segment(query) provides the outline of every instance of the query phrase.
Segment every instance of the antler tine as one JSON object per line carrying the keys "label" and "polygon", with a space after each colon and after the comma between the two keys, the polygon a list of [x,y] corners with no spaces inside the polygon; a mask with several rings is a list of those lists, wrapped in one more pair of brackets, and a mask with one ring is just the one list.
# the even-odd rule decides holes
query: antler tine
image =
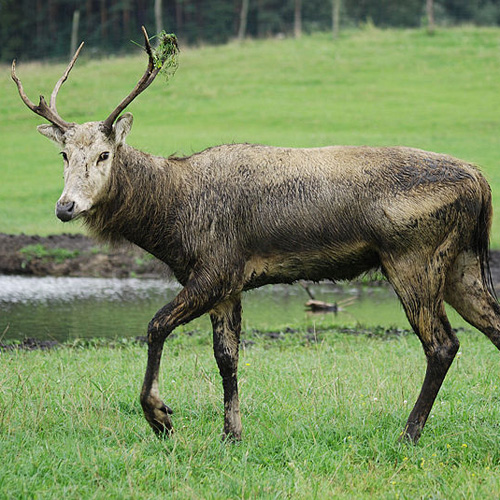
{"label": "antler tine", "polygon": [[145,27],[141,25],[141,30],[142,30],[145,41],[145,49],[148,54],[149,58],[149,62],[154,62],[152,48],[150,43],[148,34]]}
{"label": "antler tine", "polygon": [[76,51],[73,57],[69,63],[65,71],[61,77],[56,84],[52,92],[49,105],[52,110],[57,114],[56,105],[56,101],[57,95],[62,85],[66,80],[77,59],[82,48],[83,48],[84,42],[82,42]]}
{"label": "antler tine", "polygon": [[15,72],[16,62],[15,58],[12,63],[11,72],[11,76],[14,81],[17,85],[20,96],[23,101],[28,107],[30,109],[36,113],[38,113],[37,108],[37,107],[27,96],[25,92],[21,82],[17,76]]}
{"label": "antler tine", "polygon": [[37,114],[41,116],[60,128],[62,130],[67,130],[74,124],[64,121],[57,113],[57,111],[52,110],[47,104],[42,94],[40,97],[39,104],[35,105],[27,96],[20,80],[15,73],[15,59],[12,64],[11,75],[12,78],[16,84],[21,98],[28,108]]}
{"label": "antler tine", "polygon": [[151,84],[157,75],[161,68],[155,65],[155,60],[147,32],[144,26],[141,26],[145,41],[145,49],[148,55],[148,65],[145,72],[134,88],[128,96],[124,98],[103,123],[103,128],[105,132],[109,134],[111,131],[113,124],[123,110],[141,93]]}

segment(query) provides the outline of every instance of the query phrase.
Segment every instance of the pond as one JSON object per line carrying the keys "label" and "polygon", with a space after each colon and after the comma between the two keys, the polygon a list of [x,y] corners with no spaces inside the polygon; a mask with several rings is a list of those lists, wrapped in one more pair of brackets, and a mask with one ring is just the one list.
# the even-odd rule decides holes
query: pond
{"label": "pond", "polygon": [[[0,340],[21,340],[27,337],[65,341],[80,338],[113,338],[134,337],[145,334],[148,322],[159,308],[172,299],[181,288],[176,283],[155,279],[107,279],[89,278],[0,276]],[[372,327],[376,326],[408,328],[408,323],[401,306],[389,286],[342,286],[325,283],[310,286],[316,299],[331,303],[337,303],[340,309],[339,313],[312,314],[304,308],[309,298],[305,290],[299,285],[275,285],[248,292],[243,296],[243,330],[277,330],[289,327],[309,327],[324,328],[332,326]],[[207,315],[178,329],[187,331],[196,329],[210,331],[210,322]],[[454,327],[466,325],[456,314],[449,314]]]}

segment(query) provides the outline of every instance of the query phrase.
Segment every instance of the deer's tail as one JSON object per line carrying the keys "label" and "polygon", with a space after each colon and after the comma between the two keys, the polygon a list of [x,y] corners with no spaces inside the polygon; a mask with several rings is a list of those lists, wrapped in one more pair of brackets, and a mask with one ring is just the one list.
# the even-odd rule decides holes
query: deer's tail
{"label": "deer's tail", "polygon": [[482,203],[479,216],[477,222],[473,239],[473,250],[478,257],[480,262],[482,280],[485,287],[495,299],[497,298],[492,279],[489,260],[490,260],[490,234],[493,214],[492,203],[491,189],[485,178],[481,174],[477,177],[480,184],[482,199]]}

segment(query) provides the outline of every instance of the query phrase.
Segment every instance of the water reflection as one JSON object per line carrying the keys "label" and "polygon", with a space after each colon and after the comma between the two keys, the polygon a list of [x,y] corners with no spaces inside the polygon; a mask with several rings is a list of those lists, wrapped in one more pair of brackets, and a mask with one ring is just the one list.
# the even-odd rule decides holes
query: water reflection
{"label": "water reflection", "polygon": [[[117,338],[144,335],[149,321],[158,309],[173,298],[180,288],[176,283],[160,280],[126,279],[66,278],[40,278],[13,276],[0,276],[0,337],[3,331],[3,339],[22,339],[26,337],[64,341],[77,338],[106,337]],[[320,328],[336,325],[375,325],[407,327],[406,318],[392,291],[386,287],[370,287],[334,286],[324,284],[312,286],[317,300],[349,304],[337,314],[313,315],[305,311],[304,303],[310,298],[301,286],[270,286],[248,292],[243,296],[243,329],[275,329],[306,324]],[[210,321],[205,317],[180,328],[185,330],[202,329],[210,330]]]}
{"label": "water reflection", "polygon": [[7,329],[3,338],[10,339],[21,339],[25,337],[31,337],[64,341],[75,338],[106,337],[130,337],[144,334],[148,320],[158,308],[175,296],[178,286],[173,283],[157,280],[121,279],[106,279],[54,277],[39,278],[12,276],[0,276],[0,333]]}
{"label": "water reflection", "polygon": [[179,285],[173,282],[167,282],[154,279],[105,279],[62,277],[48,277],[38,278],[18,276],[0,276],[0,304],[10,303],[47,302],[55,301],[62,302],[91,299],[109,301],[129,301],[151,294],[162,294],[169,290],[173,292],[179,289]]}

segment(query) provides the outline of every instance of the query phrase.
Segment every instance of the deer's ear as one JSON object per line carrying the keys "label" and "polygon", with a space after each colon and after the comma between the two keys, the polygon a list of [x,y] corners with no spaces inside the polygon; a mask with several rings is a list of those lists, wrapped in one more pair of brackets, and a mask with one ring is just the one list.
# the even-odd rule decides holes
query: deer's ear
{"label": "deer's ear", "polygon": [[54,125],[42,124],[37,127],[38,131],[43,135],[48,138],[60,145],[62,145],[64,141],[63,142],[64,133],[61,129]]}
{"label": "deer's ear", "polygon": [[131,113],[127,112],[120,116],[117,120],[113,128],[114,132],[115,139],[117,144],[121,144],[125,142],[125,140],[131,129],[133,121],[133,117]]}

